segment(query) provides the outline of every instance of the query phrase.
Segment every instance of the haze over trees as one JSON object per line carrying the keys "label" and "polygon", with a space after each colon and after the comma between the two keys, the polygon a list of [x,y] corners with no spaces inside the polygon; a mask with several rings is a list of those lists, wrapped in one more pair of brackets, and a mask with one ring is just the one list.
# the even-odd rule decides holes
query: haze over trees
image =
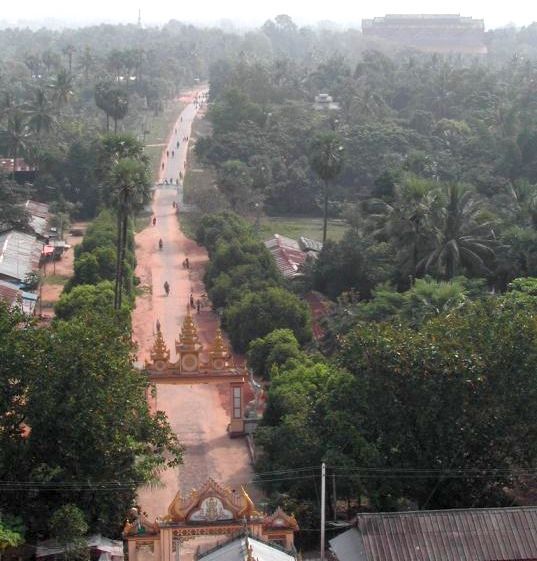
{"label": "haze over trees", "polygon": [[[75,273],[56,307],[57,319],[47,330],[0,306],[0,481],[32,483],[0,494],[0,548],[20,542],[20,524],[9,515],[20,514],[31,538],[57,534],[66,516],[94,530],[117,529],[139,483],[149,481],[160,467],[181,460],[181,448],[161,414],[150,416],[145,398],[146,380],[134,368],[129,323],[135,287],[132,214],[148,200],[148,162],[143,146],[148,124],[185,85],[210,81],[209,134],[196,140],[196,158],[214,171],[216,185],[201,186],[198,201],[225,203],[233,212],[208,212],[199,220],[195,239],[207,248],[211,260],[204,275],[207,291],[236,350],[247,353],[250,367],[269,385],[266,414],[255,437],[261,449],[255,466],[260,473],[286,469],[304,476],[263,483],[272,501],[293,504],[306,531],[317,529],[315,472],[297,471],[325,460],[338,478],[337,497],[376,509],[496,506],[523,503],[527,476],[536,460],[536,413],[537,141],[537,25],[487,33],[488,55],[481,58],[424,54],[365,42],[359,31],[301,28],[283,14],[242,35],[171,22],[160,29],[105,25],[63,32],[0,29],[0,153],[25,159],[39,169],[32,189],[0,176],[0,224],[25,228],[28,218],[18,204],[28,193],[93,222],[76,254]],[[341,241],[326,240],[322,251],[296,284],[284,281],[251,223],[261,212],[276,216],[320,218],[338,218],[348,227]],[[312,342],[311,317],[301,294],[312,287],[334,301],[320,340]],[[320,110],[313,104],[318,93],[329,93],[339,105],[337,112]],[[94,495],[91,486],[101,484],[110,492]]]}

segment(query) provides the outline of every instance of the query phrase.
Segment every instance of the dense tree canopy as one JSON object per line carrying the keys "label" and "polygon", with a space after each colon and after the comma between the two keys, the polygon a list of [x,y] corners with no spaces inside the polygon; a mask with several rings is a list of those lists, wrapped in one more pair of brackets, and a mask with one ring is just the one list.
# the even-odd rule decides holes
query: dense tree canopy
{"label": "dense tree canopy", "polygon": [[[181,459],[181,448],[171,430],[163,413],[150,414],[146,399],[147,379],[132,366],[133,351],[130,333],[108,311],[72,318],[69,322],[57,321],[49,328],[40,328],[4,306],[0,306],[0,374],[2,391],[0,397],[1,441],[0,474],[3,481],[27,482],[28,486],[1,493],[0,507],[3,511],[20,514],[32,535],[47,536],[50,516],[58,508],[70,502],[82,510],[91,531],[120,530],[125,512],[132,502],[138,485],[153,478],[160,467],[174,464]],[[95,488],[102,484],[110,491],[95,493]]]}

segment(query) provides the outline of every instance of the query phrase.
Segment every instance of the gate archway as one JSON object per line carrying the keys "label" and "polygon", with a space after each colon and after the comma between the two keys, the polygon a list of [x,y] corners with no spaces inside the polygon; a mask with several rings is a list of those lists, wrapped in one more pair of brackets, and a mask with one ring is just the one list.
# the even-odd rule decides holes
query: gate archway
{"label": "gate archway", "polygon": [[179,337],[175,342],[177,360],[173,363],[170,359],[170,351],[166,345],[161,331],[157,330],[153,346],[150,352],[150,359],[144,363],[151,383],[180,385],[203,384],[217,384],[228,383],[230,387],[230,415],[229,434],[231,438],[245,434],[244,395],[245,386],[248,382],[248,375],[245,369],[235,367],[229,349],[225,345],[220,328],[216,333],[215,338],[207,353],[203,353],[203,347],[199,339],[196,325],[187,306],[187,314],[184,320]]}
{"label": "gate archway", "polygon": [[210,478],[199,490],[192,490],[190,494],[184,497],[178,492],[169,507],[166,515],[157,518],[152,522],[145,517],[140,507],[136,507],[131,510],[123,531],[123,536],[128,546],[129,561],[144,561],[144,552],[150,551],[153,561],[176,561],[179,557],[181,543],[199,536],[225,536],[232,538],[246,531],[250,535],[266,542],[278,544],[288,550],[294,550],[294,534],[299,528],[295,518],[286,514],[280,507],[272,515],[263,515],[258,512],[253,502],[243,488],[238,492],[223,486]]}

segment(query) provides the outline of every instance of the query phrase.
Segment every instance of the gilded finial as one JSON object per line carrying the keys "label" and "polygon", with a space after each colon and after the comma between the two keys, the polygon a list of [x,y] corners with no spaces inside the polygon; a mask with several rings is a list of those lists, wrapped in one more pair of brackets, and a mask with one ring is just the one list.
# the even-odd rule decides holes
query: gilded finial
{"label": "gilded finial", "polygon": [[256,510],[254,503],[242,485],[241,486],[241,493],[243,500],[244,505],[238,515],[249,519],[256,516],[259,516],[259,514]]}
{"label": "gilded finial", "polygon": [[154,363],[161,361],[165,362],[169,362],[170,356],[170,352],[166,345],[161,331],[159,329],[156,333],[155,340],[152,348],[150,352],[151,361]]}
{"label": "gilded finial", "polygon": [[197,331],[197,328],[190,313],[190,308],[187,304],[187,313],[184,319],[179,338],[176,342],[176,349],[178,353],[182,351],[198,351],[201,347]]}
{"label": "gilded finial", "polygon": [[215,338],[211,350],[211,355],[214,357],[218,356],[226,358],[228,354],[228,349],[224,342],[221,329],[217,327]]}

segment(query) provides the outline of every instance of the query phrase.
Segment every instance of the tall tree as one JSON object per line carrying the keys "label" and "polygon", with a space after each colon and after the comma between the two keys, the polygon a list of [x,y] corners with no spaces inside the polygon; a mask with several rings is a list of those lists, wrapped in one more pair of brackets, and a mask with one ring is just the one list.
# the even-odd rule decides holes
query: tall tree
{"label": "tall tree", "polygon": [[29,149],[29,143],[30,133],[26,117],[20,108],[15,108],[9,115],[7,121],[7,128],[6,132],[8,145],[10,153],[13,159],[12,173],[13,179],[15,179],[16,163],[18,157]]}
{"label": "tall tree", "polygon": [[439,208],[435,221],[432,250],[418,263],[418,268],[425,272],[436,269],[443,276],[449,280],[453,278],[458,270],[462,267],[469,271],[480,273],[488,271],[487,265],[491,262],[495,255],[494,248],[497,244],[492,227],[493,223],[483,211],[482,205],[470,188],[460,184],[449,184],[446,190],[439,191],[438,195],[443,203]]}
{"label": "tall tree", "polygon": [[52,97],[60,115],[63,107],[69,104],[74,94],[73,79],[71,73],[62,68],[58,72],[49,86],[53,92]]}
{"label": "tall tree", "polygon": [[343,167],[344,159],[344,148],[341,140],[337,134],[333,132],[324,132],[317,135],[312,141],[309,148],[309,156],[310,164],[313,170],[323,182],[324,186],[323,199],[323,244],[326,240],[327,232],[328,208],[329,184],[339,175]]}
{"label": "tall tree", "polygon": [[149,191],[150,179],[147,166],[143,162],[130,158],[119,159],[111,171],[111,184],[117,196],[117,244],[116,248],[117,254],[114,305],[115,310],[120,310],[122,303],[122,299],[125,253],[126,249],[129,219],[135,208],[144,205],[149,199],[150,195]]}

